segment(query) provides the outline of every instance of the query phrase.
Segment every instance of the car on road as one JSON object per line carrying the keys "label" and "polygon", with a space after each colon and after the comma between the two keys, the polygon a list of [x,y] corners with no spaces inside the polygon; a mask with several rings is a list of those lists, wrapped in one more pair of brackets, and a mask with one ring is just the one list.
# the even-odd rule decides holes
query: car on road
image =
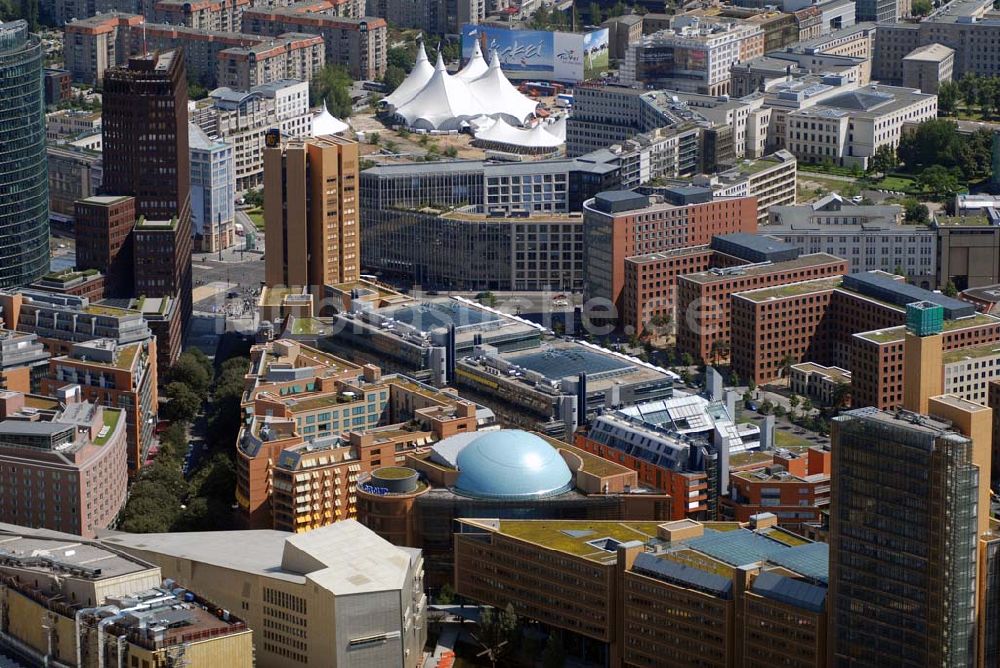
{"label": "car on road", "polygon": [[227,298],[232,299],[240,298],[239,297],[239,293],[235,291],[231,291],[227,294]]}
{"label": "car on road", "polygon": [[749,401],[745,402],[745,408],[752,411],[756,411],[755,412],[759,410],[759,406],[756,402],[752,401]]}

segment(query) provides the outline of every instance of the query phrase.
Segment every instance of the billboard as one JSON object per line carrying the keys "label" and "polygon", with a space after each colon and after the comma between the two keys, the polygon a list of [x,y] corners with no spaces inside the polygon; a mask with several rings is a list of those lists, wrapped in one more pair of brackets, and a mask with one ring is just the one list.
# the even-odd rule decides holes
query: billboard
{"label": "billboard", "polygon": [[463,61],[471,57],[474,41],[479,40],[484,54],[488,61],[493,50],[498,52],[503,70],[509,78],[522,80],[541,79],[571,82],[577,82],[597,76],[606,71],[609,63],[608,40],[608,29],[604,28],[586,34],[529,30],[509,30],[497,27],[463,24],[462,29],[462,47]]}

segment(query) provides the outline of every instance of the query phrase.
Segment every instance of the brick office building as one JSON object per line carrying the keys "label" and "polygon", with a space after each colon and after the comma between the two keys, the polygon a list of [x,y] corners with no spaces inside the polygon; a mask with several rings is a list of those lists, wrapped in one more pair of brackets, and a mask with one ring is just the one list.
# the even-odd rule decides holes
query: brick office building
{"label": "brick office building", "polygon": [[616,318],[623,310],[623,291],[625,283],[625,260],[629,257],[707,244],[713,236],[738,232],[755,232],[757,228],[756,197],[714,198],[710,188],[679,187],[663,190],[663,197],[652,198],[630,191],[606,191],[584,203],[584,291],[587,299],[605,299],[614,305]]}

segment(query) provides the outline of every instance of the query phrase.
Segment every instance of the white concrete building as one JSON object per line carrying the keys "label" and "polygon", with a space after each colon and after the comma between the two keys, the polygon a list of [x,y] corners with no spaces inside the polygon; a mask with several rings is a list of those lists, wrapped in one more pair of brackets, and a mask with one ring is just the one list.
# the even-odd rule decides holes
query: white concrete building
{"label": "white concrete building", "polygon": [[224,141],[211,139],[196,125],[189,123],[191,225],[195,248],[209,253],[232,246],[235,242],[235,208],[234,204],[236,183],[234,146]]}
{"label": "white concrete building", "polygon": [[821,163],[827,161],[844,166],[857,165],[863,169],[879,147],[886,145],[895,148],[898,144],[904,123],[918,123],[937,117],[937,97],[909,89],[872,84],[823,99],[812,107],[791,112],[787,116],[784,135],[786,148],[802,162]]}
{"label": "white concrete building", "polygon": [[877,270],[893,273],[901,267],[909,282],[927,289],[934,289],[936,285],[937,257],[937,234],[928,226],[902,224],[903,212],[900,206],[857,206],[833,194],[811,204],[772,207],[769,213],[768,224],[759,232],[799,246],[803,253],[827,253],[850,261],[850,273]]}

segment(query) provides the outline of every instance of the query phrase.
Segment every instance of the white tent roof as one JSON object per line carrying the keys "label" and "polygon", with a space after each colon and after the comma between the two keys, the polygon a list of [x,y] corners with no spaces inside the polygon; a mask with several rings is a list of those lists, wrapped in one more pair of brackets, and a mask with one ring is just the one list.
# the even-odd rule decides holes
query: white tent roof
{"label": "white tent roof", "polygon": [[415,64],[411,71],[397,89],[383,99],[386,104],[397,108],[411,99],[425,87],[434,74],[434,67],[430,64],[422,40],[418,48]]}
{"label": "white tent roof", "polygon": [[498,54],[494,50],[487,72],[469,84],[474,96],[484,100],[490,100],[490,113],[500,113],[513,119],[519,124],[532,115],[536,109],[538,103],[519,92],[510,82],[502,71]]}
{"label": "white tent roof", "polygon": [[481,114],[485,107],[462,81],[449,75],[439,52],[433,75],[425,86],[409,101],[397,107],[396,112],[404,118],[408,126],[429,130],[459,130],[462,121]]}
{"label": "white tent roof", "polygon": [[470,82],[482,76],[488,72],[489,66],[483,56],[479,41],[475,39],[474,43],[472,56],[469,61],[463,69],[454,75],[458,79],[463,81]]}
{"label": "white tent roof", "polygon": [[561,138],[546,130],[542,125],[538,125],[533,128],[527,130],[514,127],[501,118],[495,124],[476,133],[476,139],[516,146],[535,148],[556,148],[565,143],[565,137]]}
{"label": "white tent roof", "polygon": [[565,143],[566,139],[566,125],[567,117],[563,116],[552,123],[543,126],[546,131],[559,139],[561,143]]}
{"label": "white tent roof", "polygon": [[337,134],[347,130],[351,127],[346,123],[330,114],[324,100],[322,111],[312,118],[311,133],[312,137]]}

